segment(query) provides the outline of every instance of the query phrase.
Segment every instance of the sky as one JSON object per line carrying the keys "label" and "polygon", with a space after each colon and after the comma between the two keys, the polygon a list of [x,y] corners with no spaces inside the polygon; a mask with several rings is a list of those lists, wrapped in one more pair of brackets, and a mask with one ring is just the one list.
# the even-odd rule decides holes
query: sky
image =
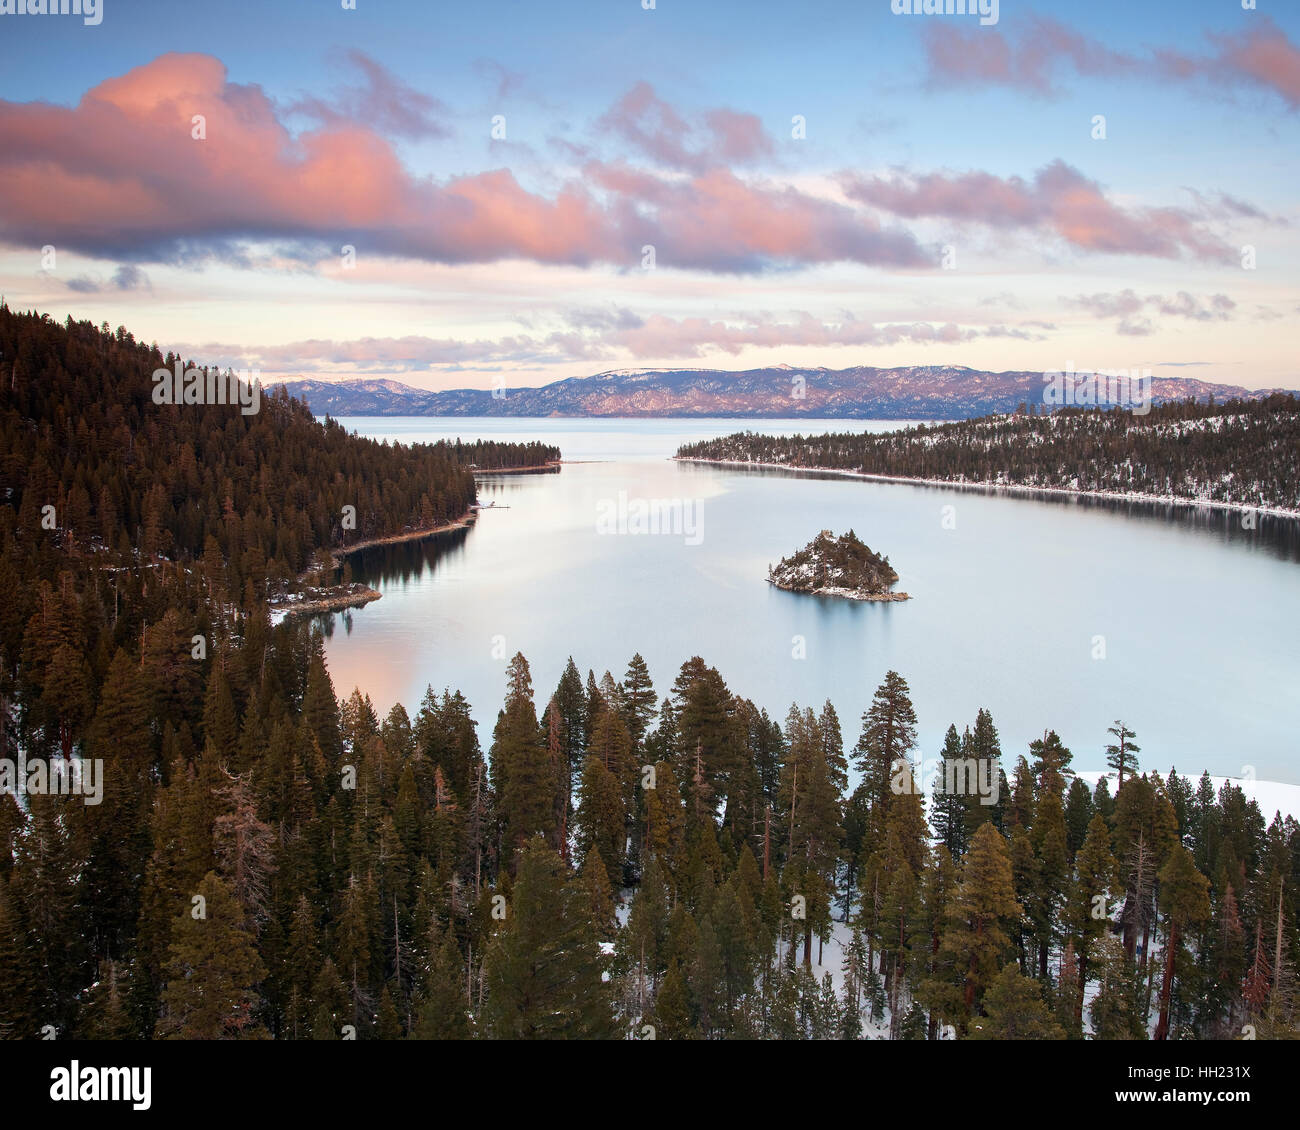
{"label": "sky", "polygon": [[953,365],[995,370],[1134,369],[1256,387],[1300,388],[1296,329],[1300,316],[1300,7],[1293,0],[1003,1],[974,14],[910,12],[910,0],[782,3],[663,0],[439,3],[360,0],[101,1],[81,14],[15,11],[21,0],[0,0],[0,290],[10,307],[108,323],[200,362],[256,369],[264,379],[373,377],[430,389],[533,385],[620,368]]}

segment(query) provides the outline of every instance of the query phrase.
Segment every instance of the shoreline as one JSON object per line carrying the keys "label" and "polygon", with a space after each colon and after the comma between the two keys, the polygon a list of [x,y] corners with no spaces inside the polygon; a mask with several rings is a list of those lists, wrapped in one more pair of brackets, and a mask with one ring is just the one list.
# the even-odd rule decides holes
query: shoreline
{"label": "shoreline", "polygon": [[566,461],[561,459],[547,462],[542,464],[503,468],[475,468],[472,473],[476,476],[483,475],[512,474],[522,474],[552,472],[558,472],[560,467]]}
{"label": "shoreline", "polygon": [[1078,498],[1090,498],[1184,507],[1195,509],[1216,509],[1229,512],[1252,513],[1292,520],[1300,520],[1300,509],[1269,506],[1256,506],[1240,503],[1161,496],[1138,492],[1100,491],[1071,488],[1032,486],[981,481],[976,482],[888,475],[828,468],[794,466],[785,464],[740,460],[711,459],[692,456],[672,456],[674,462],[733,467],[744,469],[761,468],[804,474],[821,474],[862,480],[979,491],[985,493],[1002,492],[1024,495],[1047,494]]}
{"label": "shoreline", "polygon": [[[304,591],[313,594],[309,599],[272,601],[267,604],[272,615],[314,615],[356,607],[361,607],[382,597],[382,592],[356,582],[346,587],[342,585],[320,588],[307,585],[304,573],[298,580]],[[475,511],[466,511],[459,519],[426,529],[404,531],[400,533],[366,540],[347,546],[332,548],[330,552],[330,569],[342,568],[342,559],[356,552],[372,547],[421,540],[441,533],[470,527],[478,519]]]}
{"label": "shoreline", "polygon": [[331,553],[332,566],[336,568],[342,566],[339,559],[368,548],[424,539],[445,532],[470,527],[477,519],[477,512],[468,509],[460,518],[444,524],[419,530],[410,530],[391,535],[368,539],[345,546],[332,548]]}
{"label": "shoreline", "polygon": [[273,615],[278,613],[284,617],[295,615],[317,615],[357,607],[361,607],[382,597],[382,593],[366,586],[361,586],[353,591],[341,592],[334,590],[314,590],[322,595],[306,600],[284,604],[270,604],[269,609]]}
{"label": "shoreline", "polygon": [[769,577],[766,581],[779,590],[801,595],[838,597],[863,602],[878,602],[883,603],[900,602],[912,599],[907,592],[889,592],[878,594],[862,594],[846,589],[833,587],[820,589],[798,589],[784,585]]}

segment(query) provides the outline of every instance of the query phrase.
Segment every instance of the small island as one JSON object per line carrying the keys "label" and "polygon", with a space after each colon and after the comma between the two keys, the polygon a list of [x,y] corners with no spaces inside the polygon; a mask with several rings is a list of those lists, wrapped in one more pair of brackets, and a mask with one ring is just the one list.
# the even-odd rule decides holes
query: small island
{"label": "small island", "polygon": [[774,567],[769,567],[768,581],[782,590],[868,601],[900,601],[910,599],[909,594],[890,591],[899,578],[887,558],[874,553],[851,530],[837,539],[830,530],[823,530],[806,546]]}

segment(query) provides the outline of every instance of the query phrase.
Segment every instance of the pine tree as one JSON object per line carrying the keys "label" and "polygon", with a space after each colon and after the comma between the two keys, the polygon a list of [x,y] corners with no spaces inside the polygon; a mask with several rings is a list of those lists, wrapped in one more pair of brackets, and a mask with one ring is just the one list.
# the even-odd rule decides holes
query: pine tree
{"label": "pine tree", "polygon": [[873,826],[877,831],[876,842],[883,836],[885,817],[891,796],[890,784],[899,762],[907,761],[916,744],[916,716],[910,700],[908,684],[897,672],[890,670],[877,690],[862,718],[863,731],[855,748],[854,765],[862,775],[872,802]]}
{"label": "pine tree", "polygon": [[971,1021],[969,1038],[979,1040],[1061,1040],[1065,1038],[1064,1030],[1053,1018],[1042,998],[1039,982],[1021,975],[1016,963],[1007,964],[990,985],[984,997],[984,1016]]}
{"label": "pine tree", "polygon": [[649,725],[655,714],[656,696],[645,661],[637,652],[630,661],[623,682],[623,712],[627,728],[635,745],[638,749],[644,741]]}
{"label": "pine tree", "polygon": [[1113,726],[1108,728],[1107,732],[1114,736],[1116,740],[1106,746],[1107,760],[1108,767],[1117,772],[1117,794],[1122,789],[1125,773],[1133,777],[1137,768],[1136,754],[1140,751],[1140,747],[1133,743],[1134,732],[1128,729],[1122,721],[1116,720]]}
{"label": "pine tree", "polygon": [[158,1033],[166,1038],[195,1039],[265,1038],[267,1033],[258,1016],[261,1001],[256,988],[267,974],[246,924],[244,909],[226,884],[213,871],[206,874],[196,892],[205,902],[185,907],[174,921],[168,959],[164,972],[163,1011]]}
{"label": "pine tree", "polygon": [[1152,1038],[1161,1041],[1168,1037],[1170,1027],[1169,1020],[1170,998],[1181,937],[1188,927],[1200,923],[1209,917],[1208,880],[1196,870],[1191,853],[1179,843],[1174,848],[1160,874],[1161,900],[1166,912],[1167,934],[1165,953],[1165,968],[1160,997],[1160,1016]]}
{"label": "pine tree", "polygon": [[415,1009],[415,1020],[410,1033],[411,1039],[424,1040],[468,1039],[471,1031],[463,976],[464,964],[451,930],[442,931],[435,925],[428,937],[428,951]]}
{"label": "pine tree", "polygon": [[1096,946],[1106,933],[1110,925],[1108,893],[1114,880],[1116,864],[1109,847],[1110,837],[1104,818],[1098,812],[1089,824],[1088,833],[1075,859],[1075,874],[1063,913],[1063,922],[1078,956],[1079,968],[1079,995],[1075,1012],[1081,1017],[1084,990],[1093,973],[1091,963]]}
{"label": "pine tree", "polygon": [[576,815],[577,827],[576,845],[579,858],[584,859],[594,850],[604,865],[607,886],[622,885],[626,824],[622,792],[618,780],[605,766],[597,754],[593,753],[586,758],[579,790],[579,801]]}
{"label": "pine tree", "polygon": [[964,853],[967,841],[966,804],[960,792],[955,787],[952,792],[947,792],[947,783],[957,783],[956,767],[950,769],[948,764],[963,761],[965,756],[955,724],[950,724],[945,736],[944,745],[941,752],[942,767],[934,782],[931,808],[932,820],[936,836],[954,858],[960,858]]}
{"label": "pine tree", "polygon": [[589,912],[598,937],[603,941],[613,941],[617,931],[614,901],[607,868],[594,845],[586,854],[580,874],[580,879],[587,895]]}
{"label": "pine tree", "polygon": [[1088,1009],[1094,1040],[1130,1040],[1146,1038],[1141,1001],[1141,988],[1134,965],[1127,959],[1119,939],[1104,933],[1096,943],[1093,960],[1099,987]]}
{"label": "pine tree", "polygon": [[998,974],[1011,943],[1004,927],[1018,919],[1023,908],[1015,901],[1010,854],[1005,840],[990,823],[979,828],[963,863],[961,879],[948,907],[949,924],[941,943],[939,959],[940,977],[946,969],[949,992],[931,991],[940,1015],[964,1028],[984,992]]}
{"label": "pine tree", "polygon": [[490,944],[486,959],[486,1026],[494,1038],[523,1039],[554,1038],[579,1039],[608,1038],[614,1030],[608,988],[602,980],[604,966],[587,906],[588,897],[581,884],[567,874],[561,859],[540,837],[533,837],[521,853],[507,917]]}

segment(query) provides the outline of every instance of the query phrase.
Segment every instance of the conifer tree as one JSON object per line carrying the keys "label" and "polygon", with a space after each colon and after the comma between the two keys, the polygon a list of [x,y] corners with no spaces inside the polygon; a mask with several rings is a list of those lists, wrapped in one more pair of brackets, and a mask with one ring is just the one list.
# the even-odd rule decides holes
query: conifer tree
{"label": "conifer tree", "polygon": [[872,838],[877,846],[883,838],[886,815],[891,796],[890,784],[899,762],[906,761],[915,747],[917,722],[906,681],[895,671],[887,672],[862,718],[862,733],[855,749],[854,766],[861,773],[872,804]]}
{"label": "conifer tree", "polygon": [[1155,1041],[1167,1039],[1170,1030],[1169,1017],[1171,990],[1175,974],[1175,966],[1182,936],[1188,928],[1209,918],[1208,880],[1196,870],[1192,855],[1180,844],[1176,844],[1160,873],[1161,899],[1165,911],[1167,927],[1164,974],[1160,996],[1160,1016],[1152,1037]]}
{"label": "conifer tree", "polygon": [[533,704],[531,675],[525,658],[518,652],[509,665],[506,703],[497,723],[492,752],[492,763],[501,817],[505,828],[504,849],[513,855],[532,835],[541,834],[554,845],[557,826],[554,802],[556,786],[553,766],[539,728]]}
{"label": "conifer tree", "polygon": [[409,1036],[413,1039],[424,1040],[468,1039],[471,1030],[464,983],[462,958],[451,930],[443,931],[435,925],[428,937],[428,952],[415,1007],[415,1020]]}
{"label": "conifer tree", "polygon": [[1015,901],[1010,854],[1005,840],[990,823],[979,828],[963,863],[960,882],[948,906],[949,924],[941,943],[939,961],[940,977],[946,969],[949,992],[931,991],[940,1015],[964,1028],[983,993],[998,974],[1010,945],[1005,926],[1019,918],[1023,908]]}
{"label": "conifer tree", "polygon": [[580,784],[577,814],[577,835],[576,839],[578,858],[585,860],[593,850],[603,864],[607,886],[622,885],[626,826],[622,792],[617,778],[607,769],[598,755],[592,752],[586,759]]}
{"label": "conifer tree", "polygon": [[6,987],[0,995],[0,1039],[35,1039],[39,1028],[40,992],[32,974],[36,960],[36,952],[31,948],[25,926],[20,918],[12,888],[13,880],[0,879],[0,983]]}
{"label": "conifer tree", "polygon": [[598,937],[603,941],[613,941],[617,930],[613,895],[607,867],[594,845],[586,854],[580,874],[580,879],[587,895],[589,912]]}
{"label": "conifer tree", "polygon": [[268,1035],[257,1014],[262,1003],[256,988],[267,975],[247,926],[244,909],[226,884],[213,872],[206,874],[195,893],[203,898],[203,904],[184,904],[174,923],[164,974],[163,1015],[158,1028],[160,1036],[177,1039],[259,1039]]}
{"label": "conifer tree", "polygon": [[657,699],[646,663],[640,654],[636,652],[630,661],[623,682],[623,712],[626,725],[634,745],[639,748],[644,741],[650,722],[654,718]]}
{"label": "conifer tree", "polygon": [[1133,777],[1137,768],[1136,754],[1141,750],[1133,741],[1136,735],[1120,720],[1116,720],[1113,726],[1108,728],[1108,733],[1114,736],[1115,741],[1106,746],[1107,760],[1108,767],[1117,772],[1117,795],[1122,788],[1126,772]]}
{"label": "conifer tree", "polygon": [[945,791],[948,782],[957,783],[956,767],[950,770],[949,763],[963,761],[965,756],[955,725],[951,723],[945,735],[944,745],[941,751],[942,766],[934,782],[931,808],[932,820],[936,836],[954,858],[960,858],[965,850],[967,838],[966,805],[962,796],[955,787],[951,792]]}
{"label": "conifer tree", "polygon": [[1042,998],[1040,982],[1021,975],[1017,964],[1007,964],[990,985],[984,997],[984,1015],[970,1023],[969,1038],[977,1040],[1060,1040],[1066,1038],[1063,1029],[1053,1018]]}
{"label": "conifer tree", "polygon": [[613,1017],[608,988],[602,980],[604,965],[587,905],[588,896],[579,882],[568,875],[560,857],[536,835],[521,852],[507,917],[491,942],[486,958],[486,1003],[485,1020],[489,1034],[496,1038],[519,1039],[557,1038],[578,1039],[608,1038],[613,1032]]}

